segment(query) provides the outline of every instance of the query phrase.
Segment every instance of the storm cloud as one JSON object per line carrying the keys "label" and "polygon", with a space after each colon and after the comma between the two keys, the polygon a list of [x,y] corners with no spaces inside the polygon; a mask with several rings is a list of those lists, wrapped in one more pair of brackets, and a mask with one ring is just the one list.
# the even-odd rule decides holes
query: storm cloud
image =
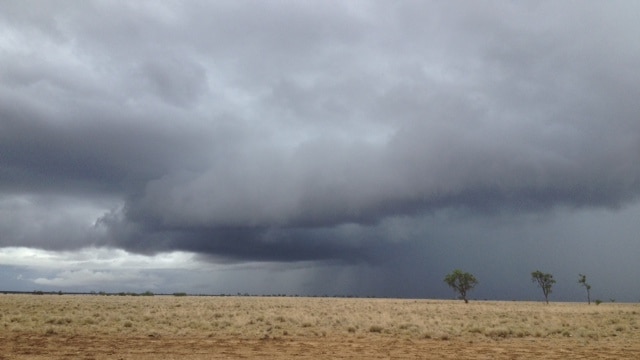
{"label": "storm cloud", "polygon": [[[636,205],[640,191],[640,81],[637,6],[627,2],[587,3],[527,2],[511,3],[323,2],[121,2],[24,2],[0,4],[0,246],[62,251],[107,247],[150,256],[179,250],[195,254],[205,263],[280,263],[314,262],[328,266],[377,266],[399,274],[397,259],[436,252],[464,235],[441,229],[459,226],[482,239],[481,227],[536,217],[552,219],[591,211],[622,212]],[[527,246],[514,237],[500,247]]]}

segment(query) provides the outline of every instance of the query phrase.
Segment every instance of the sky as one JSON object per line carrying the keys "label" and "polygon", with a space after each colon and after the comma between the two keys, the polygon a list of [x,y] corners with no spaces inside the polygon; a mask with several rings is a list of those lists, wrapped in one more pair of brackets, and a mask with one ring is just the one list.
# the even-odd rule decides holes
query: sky
{"label": "sky", "polygon": [[578,274],[586,274],[593,299],[640,302],[640,86],[640,3],[625,1],[186,1],[0,1],[0,290],[86,291],[227,294],[345,295],[414,298],[455,298],[442,279],[456,267],[475,275],[480,284],[469,294],[472,299],[543,300],[542,292],[530,280],[535,269],[553,274],[556,280],[550,300],[585,301],[586,292],[578,283]]}

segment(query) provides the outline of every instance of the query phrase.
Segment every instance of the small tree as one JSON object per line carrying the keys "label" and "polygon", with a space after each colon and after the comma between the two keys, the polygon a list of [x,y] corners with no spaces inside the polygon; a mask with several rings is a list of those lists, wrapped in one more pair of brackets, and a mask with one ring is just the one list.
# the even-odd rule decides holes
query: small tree
{"label": "small tree", "polygon": [[586,282],[586,275],[580,274],[579,273],[579,278],[578,283],[585,287],[587,292],[588,305],[589,303],[590,305],[590,293],[591,285]]}
{"label": "small tree", "polygon": [[557,282],[553,278],[553,274],[543,273],[538,270],[531,273],[532,278],[532,282],[537,283],[542,290],[545,298],[546,303],[548,304],[548,295],[553,291],[551,291],[553,284]]}
{"label": "small tree", "polygon": [[448,274],[444,279],[448,286],[452,288],[455,292],[459,294],[459,298],[463,300],[466,303],[468,303],[467,292],[473,289],[478,283],[477,279],[470,273],[464,272],[456,268],[452,273]]}

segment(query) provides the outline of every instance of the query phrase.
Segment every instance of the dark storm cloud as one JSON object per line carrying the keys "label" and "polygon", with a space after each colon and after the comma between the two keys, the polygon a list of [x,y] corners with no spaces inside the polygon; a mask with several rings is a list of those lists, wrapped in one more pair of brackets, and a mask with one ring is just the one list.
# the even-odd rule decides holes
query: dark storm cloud
{"label": "dark storm cloud", "polygon": [[[451,6],[446,4],[329,2],[311,3],[255,3],[248,7],[234,1],[170,3],[64,3],[49,9],[8,3],[0,6],[0,52],[0,189],[7,209],[15,196],[74,196],[90,201],[94,197],[109,198],[110,207],[94,218],[93,236],[69,236],[62,226],[54,227],[56,235],[44,242],[40,233],[19,231],[4,223],[2,244],[54,248],[89,245],[108,245],[144,253],[185,249],[224,259],[289,261],[331,259],[356,262],[374,262],[397,249],[392,237],[371,239],[371,233],[345,233],[343,227],[350,224],[379,229],[386,219],[456,209],[477,213],[548,211],[559,206],[617,208],[636,201],[640,188],[640,120],[637,25],[626,6],[589,4],[579,9],[552,3]],[[42,214],[46,209],[33,200],[34,210],[23,214]],[[82,234],[84,222],[68,226]]]}
{"label": "dark storm cloud", "polygon": [[[198,160],[198,154],[193,150],[202,139],[197,133],[197,129],[183,130],[179,125],[168,122],[163,114],[158,113],[154,120],[156,126],[146,128],[139,123],[141,119],[117,112],[106,117],[98,108],[98,113],[91,114],[88,109],[75,108],[71,112],[82,110],[88,111],[83,115],[64,114],[60,120],[49,115],[22,108],[3,111],[2,131],[0,135],[1,167],[4,176],[0,180],[0,186],[8,191],[67,191],[72,193],[85,190],[101,190],[119,193],[138,182],[163,174],[176,157],[186,166]],[[183,140],[189,135],[194,141],[190,144]],[[167,129],[162,129],[164,121]],[[187,158],[183,153],[191,153]]]}
{"label": "dark storm cloud", "polygon": [[267,227],[255,226],[169,227],[149,222],[125,220],[119,218],[119,212],[113,212],[99,219],[97,226],[107,229],[109,238],[119,246],[135,252],[148,253],[177,250],[199,253],[204,255],[203,259],[215,260],[219,262],[248,260],[261,261],[303,261],[334,260],[342,263],[347,262],[365,263],[375,261],[375,250],[385,246],[379,237],[361,238],[362,234],[354,234],[339,227],[330,229]]}

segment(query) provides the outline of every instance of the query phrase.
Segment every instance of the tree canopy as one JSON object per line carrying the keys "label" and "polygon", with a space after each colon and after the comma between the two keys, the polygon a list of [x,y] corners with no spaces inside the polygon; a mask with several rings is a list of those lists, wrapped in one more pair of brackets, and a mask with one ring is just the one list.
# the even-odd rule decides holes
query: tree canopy
{"label": "tree canopy", "polygon": [[557,281],[553,279],[553,275],[548,273],[543,273],[538,270],[531,273],[532,278],[532,282],[537,283],[542,290],[545,298],[546,303],[548,304],[548,296],[552,291],[552,285]]}
{"label": "tree canopy", "polygon": [[478,283],[478,280],[471,274],[463,271],[459,269],[455,269],[455,270],[445,276],[444,280],[448,286],[452,288],[455,292],[459,294],[459,298],[465,301],[465,303],[468,303],[467,295],[468,291],[472,290]]}

